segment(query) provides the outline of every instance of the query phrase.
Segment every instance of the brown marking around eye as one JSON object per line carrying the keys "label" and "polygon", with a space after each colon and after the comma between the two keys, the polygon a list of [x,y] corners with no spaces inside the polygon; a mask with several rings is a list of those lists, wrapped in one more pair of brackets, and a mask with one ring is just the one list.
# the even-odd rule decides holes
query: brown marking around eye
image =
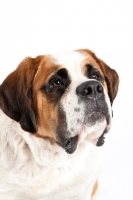
{"label": "brown marking around eye", "polygon": [[[86,58],[82,63],[82,65],[81,63],[83,73],[85,74],[87,69],[86,66],[86,64],[90,64],[96,68],[97,68],[101,75],[105,78],[103,71],[101,69],[99,60],[92,51],[85,49],[79,49],[81,50],[77,50],[77,51],[86,55],[87,56]],[[104,80],[103,85],[107,93],[108,93],[108,89],[107,85],[106,80]]]}
{"label": "brown marking around eye", "polygon": [[79,52],[86,55],[86,59],[83,61],[81,65],[82,65],[82,69],[84,73],[86,70],[86,64],[89,64],[98,69],[98,70],[103,77],[104,75],[101,69],[97,58],[94,53],[89,50],[85,49],[78,49],[80,50],[76,50]]}
{"label": "brown marking around eye", "polygon": [[58,121],[58,106],[56,106],[55,107],[54,102],[48,101],[46,93],[41,91],[42,86],[48,83],[49,80],[51,76],[57,72],[61,67],[61,66],[56,65],[50,58],[45,56],[41,63],[40,64],[38,71],[35,78],[34,79],[34,85],[33,89],[34,97],[34,106],[36,107],[37,113],[37,118],[38,130],[36,134],[35,135],[36,137],[40,137],[49,139],[51,142],[52,143],[56,141],[56,129]]}
{"label": "brown marking around eye", "polygon": [[[98,68],[103,75],[105,79],[104,84],[105,89],[109,95],[111,103],[112,104],[116,96],[118,91],[119,81],[119,77],[116,71],[108,66],[105,62],[98,58],[92,51],[85,49],[81,49],[77,51],[87,55],[87,58],[89,55],[89,60],[91,55],[91,59],[90,61],[94,60],[97,65]],[[93,64],[92,62],[91,64]]]}

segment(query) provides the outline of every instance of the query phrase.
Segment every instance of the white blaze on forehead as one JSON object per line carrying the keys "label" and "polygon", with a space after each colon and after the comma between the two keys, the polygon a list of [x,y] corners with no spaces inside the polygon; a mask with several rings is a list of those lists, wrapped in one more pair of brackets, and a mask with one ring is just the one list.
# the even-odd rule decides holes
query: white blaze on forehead
{"label": "white blaze on forehead", "polygon": [[69,73],[73,80],[78,78],[78,75],[80,78],[82,74],[83,74],[81,66],[82,62],[86,59],[87,55],[85,55],[82,53],[74,51],[70,51],[68,52],[64,52],[56,54],[50,55],[50,56],[55,63],[58,64],[67,69]]}

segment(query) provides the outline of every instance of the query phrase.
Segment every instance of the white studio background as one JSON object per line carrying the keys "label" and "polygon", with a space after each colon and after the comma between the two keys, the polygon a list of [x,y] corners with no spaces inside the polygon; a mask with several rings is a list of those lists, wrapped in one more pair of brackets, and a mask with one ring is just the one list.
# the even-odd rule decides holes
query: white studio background
{"label": "white studio background", "polygon": [[17,67],[17,66],[26,56],[30,56],[34,57],[41,54],[70,50],[81,48],[88,48],[93,51],[111,67],[118,71],[120,78],[120,86],[118,95],[113,106],[114,113],[113,126],[111,132],[106,136],[105,149],[105,158],[103,170],[99,179],[100,185],[98,200],[133,200],[133,2],[129,0],[114,0],[110,1],[102,0],[22,0],[24,1],[16,0],[0,0],[0,84],[8,74]]}

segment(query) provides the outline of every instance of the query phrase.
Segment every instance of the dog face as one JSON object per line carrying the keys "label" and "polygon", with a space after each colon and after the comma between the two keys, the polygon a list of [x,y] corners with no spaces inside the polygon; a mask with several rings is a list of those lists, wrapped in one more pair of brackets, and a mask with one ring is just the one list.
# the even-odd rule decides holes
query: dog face
{"label": "dog face", "polygon": [[91,142],[96,145],[100,136],[110,128],[112,115],[111,106],[117,93],[119,80],[116,72],[108,66],[101,60],[95,56],[95,54],[88,50],[79,50],[75,51],[52,55],[39,56],[35,59],[31,58],[27,58],[19,65],[17,69],[6,78],[0,87],[0,107],[9,117],[20,123],[23,130],[34,133],[35,137],[42,137],[45,139],[49,139],[51,143],[56,142],[65,149],[67,153],[72,153],[76,150],[77,144],[86,138]]}

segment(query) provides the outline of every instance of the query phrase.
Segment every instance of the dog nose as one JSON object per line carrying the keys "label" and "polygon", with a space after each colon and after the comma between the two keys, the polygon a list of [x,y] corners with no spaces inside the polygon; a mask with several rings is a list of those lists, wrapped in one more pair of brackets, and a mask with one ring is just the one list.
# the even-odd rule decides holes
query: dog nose
{"label": "dog nose", "polygon": [[76,88],[76,92],[78,96],[83,97],[84,97],[95,100],[96,99],[101,97],[103,93],[103,86],[97,81],[89,81],[85,82],[81,84]]}

